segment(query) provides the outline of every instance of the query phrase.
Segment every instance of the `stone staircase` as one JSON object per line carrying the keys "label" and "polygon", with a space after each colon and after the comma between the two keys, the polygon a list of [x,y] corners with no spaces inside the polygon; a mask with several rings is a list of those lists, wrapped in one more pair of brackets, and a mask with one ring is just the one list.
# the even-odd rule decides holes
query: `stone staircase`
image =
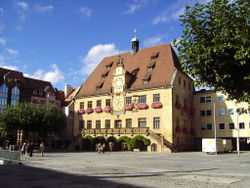
{"label": "stone staircase", "polygon": [[149,135],[157,141],[157,142],[162,144],[171,150],[171,152],[176,152],[178,151],[178,147],[172,143],[168,141],[168,140],[164,138],[165,137],[160,134],[161,133],[156,133],[150,130],[149,131]]}

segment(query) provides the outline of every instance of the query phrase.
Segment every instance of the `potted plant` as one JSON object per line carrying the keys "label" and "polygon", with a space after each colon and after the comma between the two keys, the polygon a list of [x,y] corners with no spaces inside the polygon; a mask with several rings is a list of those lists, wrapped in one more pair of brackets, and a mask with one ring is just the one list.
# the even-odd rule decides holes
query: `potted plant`
{"label": "potted plant", "polygon": [[141,109],[139,110],[144,109],[148,109],[148,105],[145,103],[137,103],[136,105],[137,109]]}
{"label": "potted plant", "polygon": [[89,114],[94,112],[95,111],[91,108],[89,108],[84,111],[88,114]]}
{"label": "potted plant", "polygon": [[131,111],[133,108],[133,104],[126,104],[124,107],[125,110],[127,111]]}
{"label": "potted plant", "polygon": [[103,111],[104,110],[100,107],[96,107],[94,111],[97,113],[102,113]]}
{"label": "potted plant", "polygon": [[109,113],[111,112],[111,110],[110,106],[106,106],[104,109],[104,112]]}
{"label": "potted plant", "polygon": [[85,110],[81,109],[80,109],[76,112],[80,115],[85,114]]}
{"label": "potted plant", "polygon": [[162,108],[162,106],[161,102],[153,102],[151,106],[152,108],[157,109]]}

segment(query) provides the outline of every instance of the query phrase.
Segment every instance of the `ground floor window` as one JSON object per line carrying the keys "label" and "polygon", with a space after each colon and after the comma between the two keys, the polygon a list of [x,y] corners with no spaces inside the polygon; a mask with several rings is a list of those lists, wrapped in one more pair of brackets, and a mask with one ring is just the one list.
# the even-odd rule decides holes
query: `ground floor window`
{"label": "ground floor window", "polygon": [[126,120],[126,128],[131,128],[132,126],[132,120],[133,119],[129,118],[127,119]]}
{"label": "ground floor window", "polygon": [[146,127],[147,125],[146,118],[139,118],[138,121],[138,125],[139,129],[141,127]]}
{"label": "ground floor window", "polygon": [[101,127],[101,120],[96,120],[96,129],[100,129]]}
{"label": "ground floor window", "polygon": [[223,123],[219,123],[219,128],[221,129],[225,129],[225,124]]}
{"label": "ground floor window", "polygon": [[89,120],[87,122],[87,129],[91,129],[92,127],[92,122],[93,121]]}
{"label": "ground floor window", "polygon": [[154,117],[153,120],[153,129],[160,129],[160,117]]}
{"label": "ground floor window", "polygon": [[241,129],[245,129],[245,127],[244,122],[240,122],[242,123],[239,123],[239,128]]}
{"label": "ground floor window", "polygon": [[110,128],[110,120],[105,120],[105,128]]}
{"label": "ground floor window", "polygon": [[229,129],[234,129],[234,123],[229,123]]}

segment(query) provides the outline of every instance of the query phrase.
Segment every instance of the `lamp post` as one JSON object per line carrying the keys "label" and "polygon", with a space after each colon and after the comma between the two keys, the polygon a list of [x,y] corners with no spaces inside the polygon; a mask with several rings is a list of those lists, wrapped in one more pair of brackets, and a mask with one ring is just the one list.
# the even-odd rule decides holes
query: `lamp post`
{"label": "lamp post", "polygon": [[236,127],[237,131],[237,152],[239,157],[240,153],[240,144],[239,140],[240,136],[239,129],[240,131],[239,122],[239,113],[240,113],[238,108],[238,104],[236,107],[237,107],[237,129]]}
{"label": "lamp post", "polygon": [[216,114],[215,101],[213,104],[214,113],[213,118],[214,116],[213,120],[214,118],[214,132],[215,146],[215,152],[217,156],[217,133],[216,118]]}

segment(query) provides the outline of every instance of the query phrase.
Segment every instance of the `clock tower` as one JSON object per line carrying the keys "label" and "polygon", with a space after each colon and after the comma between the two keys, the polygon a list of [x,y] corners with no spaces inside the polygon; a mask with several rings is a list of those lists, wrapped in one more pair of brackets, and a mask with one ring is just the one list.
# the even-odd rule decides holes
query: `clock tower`
{"label": "clock tower", "polygon": [[125,95],[125,91],[124,89],[126,84],[125,83],[125,75],[126,71],[125,71],[123,63],[123,60],[119,55],[118,60],[116,63],[116,67],[113,74],[112,85],[112,101],[113,113],[118,115],[124,113]]}

